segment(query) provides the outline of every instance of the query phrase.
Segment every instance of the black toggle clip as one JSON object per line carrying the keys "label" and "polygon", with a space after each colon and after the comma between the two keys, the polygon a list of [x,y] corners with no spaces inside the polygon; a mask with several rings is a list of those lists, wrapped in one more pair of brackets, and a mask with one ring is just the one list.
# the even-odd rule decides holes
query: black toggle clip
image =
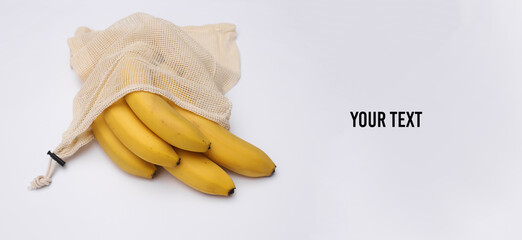
{"label": "black toggle clip", "polygon": [[50,151],[48,151],[47,154],[60,165],[63,167],[64,166],[66,162],[59,157],[55,154]]}

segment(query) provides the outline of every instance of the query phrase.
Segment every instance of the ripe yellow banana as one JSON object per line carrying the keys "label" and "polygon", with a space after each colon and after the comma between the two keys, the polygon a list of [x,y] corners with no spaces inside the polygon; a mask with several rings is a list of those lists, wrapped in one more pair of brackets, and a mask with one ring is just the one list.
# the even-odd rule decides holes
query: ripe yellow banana
{"label": "ripe yellow banana", "polygon": [[206,137],[210,140],[211,144],[210,149],[204,154],[213,161],[225,168],[242,175],[252,177],[260,177],[272,175],[275,171],[275,165],[271,159],[260,149],[236,136],[218,124],[191,112],[179,107],[172,102],[168,101],[170,105],[174,108],[183,116],[197,126]]}
{"label": "ripe yellow banana", "polygon": [[200,130],[182,116],[174,109],[169,104],[169,103],[160,96],[153,93],[142,91],[136,91],[125,96],[125,100],[136,115],[147,127],[166,142],[178,148],[194,152],[204,152],[209,149],[210,143]]}
{"label": "ripe yellow banana", "polygon": [[126,147],[139,157],[146,161],[160,166],[173,167],[179,162],[179,158],[177,154],[171,146],[156,135],[142,123],[139,119],[133,112],[124,100],[121,99],[105,110],[104,117],[111,130]]}
{"label": "ripe yellow banana", "polygon": [[180,164],[173,168],[165,167],[166,170],[178,179],[189,186],[197,190],[208,194],[228,196],[234,193],[235,186],[232,180],[226,172],[216,164],[200,153],[185,151],[186,150],[176,149],[181,159]]}
{"label": "ripe yellow banana", "polygon": [[153,178],[157,170],[156,166],[143,160],[126,148],[112,132],[103,118],[103,114],[101,114],[93,123],[91,127],[94,135],[101,147],[113,162],[123,170],[133,175],[150,179]]}

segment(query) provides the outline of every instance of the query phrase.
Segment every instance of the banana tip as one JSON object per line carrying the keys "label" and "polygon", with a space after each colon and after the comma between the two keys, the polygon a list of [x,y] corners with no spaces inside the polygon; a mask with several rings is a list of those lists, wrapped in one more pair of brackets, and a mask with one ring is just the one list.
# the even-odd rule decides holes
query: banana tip
{"label": "banana tip", "polygon": [[181,158],[179,158],[176,164],[177,167],[180,163],[181,161]]}
{"label": "banana tip", "polygon": [[228,196],[232,196],[230,195],[234,194],[235,188],[232,188],[228,193],[227,197]]}
{"label": "banana tip", "polygon": [[272,172],[269,176],[270,176],[274,175],[276,168],[276,166],[274,166],[274,168]]}

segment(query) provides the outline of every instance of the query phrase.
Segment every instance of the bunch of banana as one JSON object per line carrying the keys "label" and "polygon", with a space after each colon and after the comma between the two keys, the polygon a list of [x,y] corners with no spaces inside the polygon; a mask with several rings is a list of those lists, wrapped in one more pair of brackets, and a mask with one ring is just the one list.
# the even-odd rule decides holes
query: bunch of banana
{"label": "bunch of banana", "polygon": [[229,196],[234,192],[235,186],[233,181],[222,167],[238,174],[251,177],[261,177],[273,175],[276,166],[269,157],[260,149],[234,135],[218,124],[177,106],[166,98],[149,92],[137,91],[127,95],[105,110],[92,124],[92,131],[100,145],[112,161],[125,171],[133,175],[146,178],[153,178],[157,170],[157,166],[161,166],[180,181],[197,190],[208,194]]}

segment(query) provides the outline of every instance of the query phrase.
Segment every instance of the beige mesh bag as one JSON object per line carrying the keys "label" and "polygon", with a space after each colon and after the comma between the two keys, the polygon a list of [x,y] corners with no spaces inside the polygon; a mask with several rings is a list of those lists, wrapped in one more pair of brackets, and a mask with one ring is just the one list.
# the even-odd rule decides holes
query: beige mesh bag
{"label": "beige mesh bag", "polygon": [[236,84],[240,76],[239,53],[235,42],[236,34],[234,24],[218,24],[199,26],[179,27],[167,21],[142,13],[136,13],[117,22],[103,31],[93,31],[85,27],[80,27],[72,38],[68,40],[71,56],[71,67],[84,83],[75,97],[73,105],[73,121],[62,137],[62,142],[51,152],[47,152],[50,156],[47,174],[36,177],[31,184],[30,189],[36,189],[49,185],[56,166],[65,164],[65,160],[94,138],[89,127],[97,116],[113,103],[130,92],[141,90],[162,95],[182,107],[214,121],[227,128],[232,105],[224,94]]}

